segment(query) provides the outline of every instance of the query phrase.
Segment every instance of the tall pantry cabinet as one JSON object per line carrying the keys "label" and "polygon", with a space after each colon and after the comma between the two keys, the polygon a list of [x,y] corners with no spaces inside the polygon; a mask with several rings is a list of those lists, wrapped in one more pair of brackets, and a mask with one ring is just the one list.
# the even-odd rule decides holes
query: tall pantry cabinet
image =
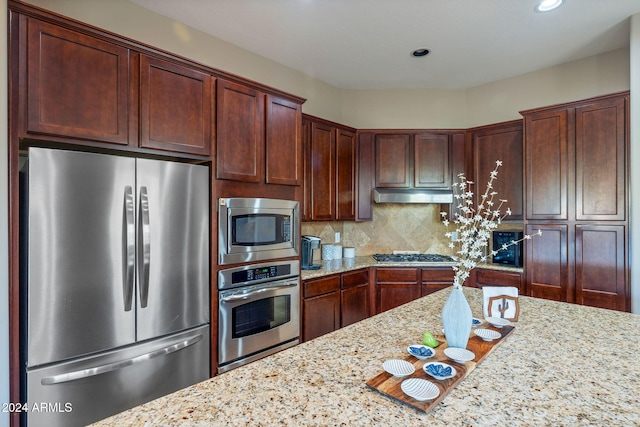
{"label": "tall pantry cabinet", "polygon": [[523,111],[525,131],[525,225],[527,234],[535,234],[539,229],[543,233],[526,242],[526,283],[527,295],[629,312],[628,223],[628,155],[629,92],[624,92],[546,108]]}

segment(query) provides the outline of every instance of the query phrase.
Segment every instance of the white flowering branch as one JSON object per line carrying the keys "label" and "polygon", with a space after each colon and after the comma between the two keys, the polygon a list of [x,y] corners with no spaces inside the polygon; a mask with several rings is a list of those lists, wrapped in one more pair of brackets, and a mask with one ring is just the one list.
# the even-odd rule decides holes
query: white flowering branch
{"label": "white flowering branch", "polygon": [[[444,235],[450,239],[449,247],[457,250],[453,256],[455,264],[452,268],[455,272],[454,283],[454,288],[460,289],[462,285],[469,276],[471,270],[481,263],[485,263],[490,255],[495,255],[500,251],[505,249],[522,241],[531,239],[532,235],[525,235],[522,239],[503,244],[498,250],[487,251],[488,243],[492,231],[498,228],[504,218],[512,214],[508,207],[503,216],[501,212],[502,206],[508,201],[501,199],[496,200],[498,194],[493,188],[493,182],[497,179],[498,169],[503,163],[497,159],[495,169],[490,173],[490,177],[485,190],[478,205],[474,208],[472,185],[475,184],[471,181],[467,181],[463,173],[459,174],[459,182],[453,185],[456,211],[452,222],[456,225],[455,233],[449,231]],[[449,228],[450,223],[446,212],[441,212],[444,225]],[[538,230],[537,235],[541,235],[541,230]]]}

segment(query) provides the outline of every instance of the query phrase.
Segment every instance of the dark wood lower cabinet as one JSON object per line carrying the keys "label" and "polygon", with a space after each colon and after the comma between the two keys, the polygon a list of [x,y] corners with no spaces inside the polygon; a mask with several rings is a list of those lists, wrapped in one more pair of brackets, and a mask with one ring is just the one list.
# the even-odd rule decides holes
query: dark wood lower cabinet
{"label": "dark wood lower cabinet", "polygon": [[527,241],[526,258],[527,295],[542,298],[566,302],[573,302],[573,286],[569,276],[569,254],[568,250],[569,240],[569,227],[565,224],[528,224],[526,228],[526,234],[535,234],[538,230],[542,230],[542,234]]}
{"label": "dark wood lower cabinet", "polygon": [[445,268],[423,268],[421,271],[421,295],[424,296],[448,287],[452,286],[455,274],[451,267],[447,267]]}
{"label": "dark wood lower cabinet", "polygon": [[303,315],[302,330],[302,340],[307,341],[338,329],[340,328],[340,275],[333,275],[315,279],[308,280],[303,282],[303,292],[302,311]]}
{"label": "dark wood lower cabinet", "polygon": [[302,313],[302,340],[307,341],[370,317],[369,270],[365,268],[340,274],[336,274],[315,279],[305,280],[302,285],[303,290]]}
{"label": "dark wood lower cabinet", "polygon": [[344,327],[369,317],[369,273],[368,269],[363,269],[341,274],[341,327]]}
{"label": "dark wood lower cabinet", "polygon": [[414,300],[421,296],[420,281],[420,269],[416,268],[401,268],[385,267],[376,269],[376,312],[380,313],[391,309]]}
{"label": "dark wood lower cabinet", "polygon": [[468,285],[479,288],[486,286],[502,286],[515,287],[518,289],[519,295],[524,295],[525,291],[524,286],[523,273],[519,271],[513,271],[499,270],[487,268],[476,268],[471,273],[471,275],[468,281]]}
{"label": "dark wood lower cabinet", "polygon": [[575,231],[575,262],[576,266],[575,275],[576,304],[586,305],[623,311],[628,311],[627,298],[628,293],[626,276],[625,225],[577,225]]}

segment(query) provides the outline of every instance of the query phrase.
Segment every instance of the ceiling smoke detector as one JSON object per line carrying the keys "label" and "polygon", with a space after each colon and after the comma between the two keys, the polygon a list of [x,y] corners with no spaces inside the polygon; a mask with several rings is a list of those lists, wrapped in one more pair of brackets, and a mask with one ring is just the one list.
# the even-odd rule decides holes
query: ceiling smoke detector
{"label": "ceiling smoke detector", "polygon": [[430,50],[425,48],[421,48],[413,51],[411,54],[412,57],[422,57],[427,56],[430,52]]}
{"label": "ceiling smoke detector", "polygon": [[534,11],[541,13],[550,11],[555,9],[560,6],[563,2],[565,0],[541,0],[538,4],[534,9]]}

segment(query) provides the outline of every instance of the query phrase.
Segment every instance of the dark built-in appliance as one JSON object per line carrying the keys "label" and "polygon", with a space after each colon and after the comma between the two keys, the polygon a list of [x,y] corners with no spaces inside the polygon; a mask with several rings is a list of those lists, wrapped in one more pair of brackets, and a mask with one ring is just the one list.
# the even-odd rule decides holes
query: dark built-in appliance
{"label": "dark built-in appliance", "polygon": [[298,201],[262,198],[220,198],[218,202],[219,228],[219,264],[226,265],[298,256],[300,241],[299,233],[300,227],[299,205]]}
{"label": "dark built-in appliance", "polygon": [[302,262],[301,270],[315,270],[320,269],[322,265],[313,263],[314,257],[314,251],[320,247],[321,238],[316,236],[310,236],[306,235],[302,237],[302,245],[301,264]]}
{"label": "dark built-in appliance", "polygon": [[[522,267],[523,263],[522,248],[522,244],[523,232],[519,231],[494,231],[492,237],[492,250],[498,252],[492,256],[492,263],[516,267]],[[513,245],[512,242],[518,242]],[[505,249],[502,248],[506,245]]]}
{"label": "dark built-in appliance", "polygon": [[218,332],[218,372],[221,373],[295,345],[299,343],[300,327],[300,263],[296,260],[276,260],[271,262],[241,266],[218,271],[219,307]]}

